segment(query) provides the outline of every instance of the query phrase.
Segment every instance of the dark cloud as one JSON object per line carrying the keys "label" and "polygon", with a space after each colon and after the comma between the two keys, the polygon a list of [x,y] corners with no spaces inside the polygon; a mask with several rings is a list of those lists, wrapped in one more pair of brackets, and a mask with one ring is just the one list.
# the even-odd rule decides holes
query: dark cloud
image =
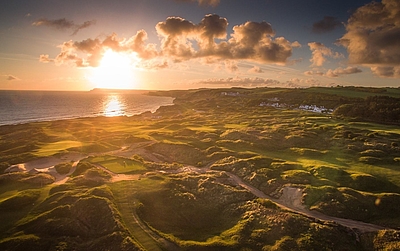
{"label": "dark cloud", "polygon": [[92,20],[90,21],[86,21],[82,24],[78,25],[75,26],[75,29],[73,33],[71,34],[73,35],[77,34],[79,30],[80,31],[82,29],[86,28],[95,24],[96,24],[96,20]]}
{"label": "dark cloud", "polygon": [[387,66],[388,67],[374,66],[376,67],[371,67],[371,71],[376,75],[380,77],[387,78],[400,78],[400,68],[399,66],[395,67]]}
{"label": "dark cloud", "polygon": [[323,19],[314,23],[312,28],[312,32],[318,34],[326,33],[332,31],[341,25],[341,22],[335,17],[329,16],[325,16]]}
{"label": "dark cloud", "polygon": [[156,25],[156,29],[158,34],[163,37],[162,44],[162,53],[165,55],[173,55],[176,61],[188,60],[194,57],[195,51],[192,46],[192,45],[188,40],[194,36],[195,32],[195,25],[191,22],[179,17],[169,17],[166,21],[160,22]]}
{"label": "dark cloud", "polygon": [[346,25],[346,34],[340,39],[339,43],[347,48],[350,63],[370,66],[372,71],[379,76],[386,77],[400,77],[396,73],[400,64],[400,0],[382,0],[382,2],[372,2],[357,9],[349,19]]}
{"label": "dark cloud", "polygon": [[215,39],[225,39],[227,35],[227,31],[228,22],[226,18],[221,18],[220,16],[216,15],[206,15],[201,21],[197,28],[199,35],[201,38],[200,42],[202,42],[202,43],[201,47],[205,48],[209,47],[213,47]]}
{"label": "dark cloud", "polygon": [[76,25],[72,22],[74,21],[70,21],[64,18],[55,20],[49,20],[45,18],[42,18],[32,23],[32,25],[37,26],[47,26],[52,27],[56,29],[62,30],[74,28],[73,27]]}
{"label": "dark cloud", "polygon": [[76,24],[72,21],[64,18],[61,19],[51,20],[44,18],[42,18],[32,23],[32,25],[37,26],[46,26],[54,28],[58,30],[71,30],[74,32],[70,35],[74,35],[77,34],[80,30],[88,27],[95,24],[97,22],[94,20],[90,21],[86,21],[82,24]]}

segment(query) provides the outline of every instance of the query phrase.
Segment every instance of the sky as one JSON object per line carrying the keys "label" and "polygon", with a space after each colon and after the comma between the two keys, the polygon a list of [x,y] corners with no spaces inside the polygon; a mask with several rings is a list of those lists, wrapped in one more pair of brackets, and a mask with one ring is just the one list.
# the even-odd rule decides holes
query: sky
{"label": "sky", "polygon": [[272,87],[349,86],[400,87],[400,0],[371,1],[367,0],[145,0],[9,0],[0,2],[0,90],[90,90],[94,88],[162,90],[228,87]]}

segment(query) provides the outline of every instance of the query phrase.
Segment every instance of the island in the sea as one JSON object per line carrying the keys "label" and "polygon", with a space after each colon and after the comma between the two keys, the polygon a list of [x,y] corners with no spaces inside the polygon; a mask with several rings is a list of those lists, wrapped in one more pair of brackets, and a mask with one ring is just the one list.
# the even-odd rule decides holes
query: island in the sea
{"label": "island in the sea", "polygon": [[173,106],[160,107],[155,113],[148,112],[130,117],[96,117],[0,126],[0,250],[400,250],[400,88],[339,87],[329,88],[288,89],[284,88],[240,88],[150,92],[149,95],[171,96],[175,98]]}

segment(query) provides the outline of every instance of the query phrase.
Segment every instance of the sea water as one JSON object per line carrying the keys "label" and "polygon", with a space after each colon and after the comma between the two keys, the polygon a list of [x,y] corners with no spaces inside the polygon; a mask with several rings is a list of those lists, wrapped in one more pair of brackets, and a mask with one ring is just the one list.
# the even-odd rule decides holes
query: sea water
{"label": "sea water", "polygon": [[152,96],[148,95],[122,91],[116,92],[73,92],[51,91],[0,91],[0,125],[4,125],[17,124],[40,121],[46,121],[85,117],[108,116],[130,116],[142,113],[147,111],[154,112],[161,106],[173,105],[173,98],[169,97]]}

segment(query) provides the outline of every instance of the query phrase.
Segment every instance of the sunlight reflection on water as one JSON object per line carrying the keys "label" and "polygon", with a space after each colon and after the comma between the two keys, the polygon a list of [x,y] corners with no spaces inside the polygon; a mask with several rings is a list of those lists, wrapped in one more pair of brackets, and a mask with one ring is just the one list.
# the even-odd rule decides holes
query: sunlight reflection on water
{"label": "sunlight reflection on water", "polygon": [[104,104],[104,108],[103,115],[107,117],[122,116],[126,115],[125,110],[125,104],[122,103],[124,102],[121,102],[119,95],[115,94],[111,95],[110,95]]}

